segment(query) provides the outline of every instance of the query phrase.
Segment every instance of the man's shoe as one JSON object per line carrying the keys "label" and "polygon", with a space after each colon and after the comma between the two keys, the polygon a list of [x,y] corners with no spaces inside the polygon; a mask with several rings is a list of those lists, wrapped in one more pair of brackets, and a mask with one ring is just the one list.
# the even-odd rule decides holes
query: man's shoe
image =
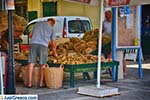
{"label": "man's shoe", "polygon": [[32,86],[26,86],[26,88],[32,88]]}

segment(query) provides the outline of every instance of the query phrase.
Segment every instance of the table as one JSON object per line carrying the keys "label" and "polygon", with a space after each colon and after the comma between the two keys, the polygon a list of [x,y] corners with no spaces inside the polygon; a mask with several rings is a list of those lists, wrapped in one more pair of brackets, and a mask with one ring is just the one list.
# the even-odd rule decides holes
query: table
{"label": "table", "polygon": [[[90,71],[95,72],[97,71],[97,63],[93,63],[91,64],[79,64],[73,65],[65,64],[64,66],[64,70],[65,72],[69,72],[70,74],[70,87],[74,87],[75,85],[74,86],[74,81],[75,73],[78,72],[92,72]],[[101,62],[101,68],[104,69],[108,68],[112,68],[113,72],[112,70],[112,81],[117,81],[118,77],[118,68],[119,62],[117,61],[114,61],[110,62]],[[53,66],[58,67],[61,66],[59,65],[61,64],[48,63],[48,65],[51,67],[55,67]]]}

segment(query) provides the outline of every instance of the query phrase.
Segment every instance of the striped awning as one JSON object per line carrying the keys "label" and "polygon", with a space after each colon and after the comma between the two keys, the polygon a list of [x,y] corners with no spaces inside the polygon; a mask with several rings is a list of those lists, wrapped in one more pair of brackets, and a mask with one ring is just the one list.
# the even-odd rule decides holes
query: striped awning
{"label": "striped awning", "polygon": [[41,2],[56,2],[58,0],[41,0]]}
{"label": "striped awning", "polygon": [[106,6],[115,7],[119,6],[130,5],[139,5],[150,4],[150,0],[104,0],[105,7]]}
{"label": "striped awning", "polygon": [[99,6],[100,2],[99,1],[101,0],[63,0],[66,1],[76,3],[84,4],[89,5],[95,6]]}

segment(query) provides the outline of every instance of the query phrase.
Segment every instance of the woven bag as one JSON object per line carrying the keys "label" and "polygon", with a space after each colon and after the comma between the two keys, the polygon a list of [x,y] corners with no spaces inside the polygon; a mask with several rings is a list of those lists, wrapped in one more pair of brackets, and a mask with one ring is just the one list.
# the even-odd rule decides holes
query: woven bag
{"label": "woven bag", "polygon": [[50,88],[57,89],[62,87],[63,79],[64,70],[64,66],[62,65],[59,66],[61,67],[49,67],[47,64],[46,67],[44,69],[44,75],[47,88]]}
{"label": "woven bag", "polygon": [[[40,67],[34,67],[33,71],[32,82],[32,86],[36,86],[35,87],[39,86],[40,80]],[[21,69],[22,77],[25,87],[28,83],[28,67],[26,66],[23,66]]]}

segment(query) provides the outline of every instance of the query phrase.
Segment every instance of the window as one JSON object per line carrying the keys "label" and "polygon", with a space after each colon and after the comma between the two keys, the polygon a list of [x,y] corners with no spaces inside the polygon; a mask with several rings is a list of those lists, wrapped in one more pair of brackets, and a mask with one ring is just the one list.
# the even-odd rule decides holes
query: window
{"label": "window", "polygon": [[90,24],[89,21],[85,20],[71,20],[73,21],[69,21],[68,24],[69,33],[78,33],[76,34],[80,33],[83,33],[87,31],[91,30]]}
{"label": "window", "polygon": [[17,0],[16,0],[15,5],[15,13],[20,16],[25,18],[26,20],[27,18],[27,0],[21,0],[23,1]]}

